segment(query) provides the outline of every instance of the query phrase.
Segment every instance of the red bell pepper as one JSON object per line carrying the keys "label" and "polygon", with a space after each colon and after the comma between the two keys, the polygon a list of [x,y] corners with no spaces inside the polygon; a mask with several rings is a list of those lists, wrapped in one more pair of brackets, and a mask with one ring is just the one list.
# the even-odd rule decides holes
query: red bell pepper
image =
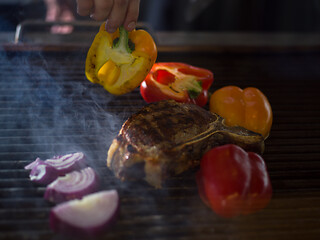
{"label": "red bell pepper", "polygon": [[191,103],[203,106],[207,103],[208,97],[208,90],[213,81],[213,73],[209,70],[189,65],[184,63],[172,62],[164,62],[162,63],[155,63],[147,76],[140,86],[140,92],[145,101],[149,103],[162,100],[172,99],[180,102]]}
{"label": "red bell pepper", "polygon": [[246,152],[239,146],[231,144],[215,147],[206,153],[201,160],[199,172],[197,174],[197,181],[200,196],[205,203],[221,216],[229,218],[240,215],[244,215],[255,212],[265,207],[270,201],[272,193],[272,189],[268,173],[264,161],[260,155],[252,152]]}

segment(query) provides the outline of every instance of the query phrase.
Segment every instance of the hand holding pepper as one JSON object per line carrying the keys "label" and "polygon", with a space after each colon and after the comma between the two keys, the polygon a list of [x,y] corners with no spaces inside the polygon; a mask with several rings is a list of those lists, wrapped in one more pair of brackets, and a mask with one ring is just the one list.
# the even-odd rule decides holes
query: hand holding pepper
{"label": "hand holding pepper", "polygon": [[77,11],[79,15],[83,16],[87,16],[89,15],[96,20],[99,21],[107,20],[106,29],[108,32],[112,33],[116,31],[118,27],[123,26],[127,31],[131,31],[135,28],[139,13],[139,8],[140,0],[127,0],[123,1],[117,0],[77,0]]}

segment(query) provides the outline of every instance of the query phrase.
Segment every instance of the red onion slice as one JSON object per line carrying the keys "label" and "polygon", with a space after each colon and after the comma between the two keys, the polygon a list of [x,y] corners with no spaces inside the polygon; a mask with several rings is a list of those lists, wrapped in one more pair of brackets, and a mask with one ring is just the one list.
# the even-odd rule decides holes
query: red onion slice
{"label": "red onion slice", "polygon": [[74,153],[61,156],[54,156],[53,158],[43,161],[39,158],[36,159],[36,160],[29,164],[25,166],[25,169],[30,170],[31,170],[37,166],[40,165],[44,164],[49,165],[53,167],[58,171],[58,175],[61,176],[65,175],[65,174],[75,170],[81,169],[87,166],[86,163],[85,159],[85,155],[81,152],[76,152],[78,153]]}
{"label": "red onion slice", "polygon": [[24,167],[26,170],[31,170],[35,167],[40,164],[44,164],[44,160],[43,162],[40,158],[35,158],[37,159]]}
{"label": "red onion slice", "polygon": [[58,176],[58,171],[53,167],[49,165],[45,164],[39,164],[32,168],[32,169],[29,176],[31,181],[35,182],[39,184],[45,184],[45,185],[49,184],[55,180]]}
{"label": "red onion slice", "polygon": [[77,152],[77,153],[68,154],[63,156],[56,156],[51,159],[48,159],[44,161],[46,163],[52,166],[58,170],[60,176],[62,176],[74,170],[81,169],[85,167],[86,165],[85,159],[85,155],[81,152]]}
{"label": "red onion slice", "polygon": [[119,197],[116,190],[110,190],[108,191],[102,191],[88,195],[79,200],[72,200],[58,205],[51,210],[50,215],[50,226],[53,230],[53,231],[65,234],[84,236],[95,236],[106,231],[117,215],[119,207]]}
{"label": "red onion slice", "polygon": [[94,192],[98,190],[99,186],[98,182],[98,178],[95,172],[90,166],[80,171],[74,171],[65,175],[66,176],[59,177],[53,182],[47,186],[44,197],[47,200],[55,203],[59,203],[65,201],[73,199],[79,199],[86,195]]}

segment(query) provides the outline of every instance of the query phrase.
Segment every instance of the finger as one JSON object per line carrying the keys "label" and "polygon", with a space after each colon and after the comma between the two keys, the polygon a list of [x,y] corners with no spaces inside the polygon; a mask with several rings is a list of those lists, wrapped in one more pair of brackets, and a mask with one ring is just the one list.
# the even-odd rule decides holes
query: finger
{"label": "finger", "polygon": [[115,31],[119,26],[123,25],[126,15],[129,3],[129,0],[114,0],[114,2],[113,7],[108,19],[106,26],[107,31],[111,33]]}
{"label": "finger", "polygon": [[94,7],[94,12],[92,15],[93,18],[98,21],[102,21],[107,19],[108,18],[113,7],[113,4],[114,0],[95,0]]}
{"label": "finger", "polygon": [[139,8],[140,0],[130,0],[129,3],[125,20],[123,24],[126,30],[128,31],[132,31],[136,26],[137,20],[138,20],[139,12]]}
{"label": "finger", "polygon": [[90,15],[94,7],[94,3],[93,0],[77,0],[77,13],[81,16],[86,16]]}

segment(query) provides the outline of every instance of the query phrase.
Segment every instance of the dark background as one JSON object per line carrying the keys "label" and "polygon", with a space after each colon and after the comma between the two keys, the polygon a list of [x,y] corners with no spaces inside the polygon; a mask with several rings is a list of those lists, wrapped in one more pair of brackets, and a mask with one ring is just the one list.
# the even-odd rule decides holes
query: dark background
{"label": "dark background", "polygon": [[[186,19],[187,12],[190,7],[190,1],[182,0],[141,0],[139,21],[143,21],[149,23],[155,30],[167,31],[176,30],[215,31],[238,31],[273,32],[319,32],[320,28],[320,0],[217,0],[213,0],[196,18],[191,21]],[[17,24],[27,19],[45,19],[46,11],[46,6],[43,1],[39,0],[19,1],[8,1],[0,0],[0,31],[14,31]],[[76,16],[77,20],[86,20],[90,18]]]}

